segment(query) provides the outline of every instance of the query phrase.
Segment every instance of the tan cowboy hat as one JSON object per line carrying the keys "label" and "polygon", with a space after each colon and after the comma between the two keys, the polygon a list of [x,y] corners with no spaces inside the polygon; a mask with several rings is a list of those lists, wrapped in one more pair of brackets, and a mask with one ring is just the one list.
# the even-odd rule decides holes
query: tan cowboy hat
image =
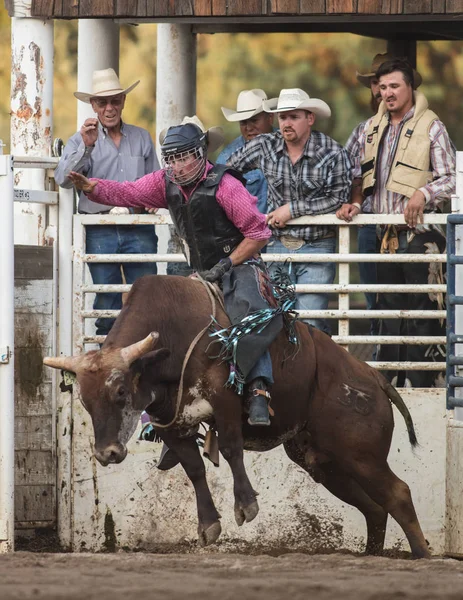
{"label": "tan cowboy hat", "polygon": [[[360,83],[366,87],[370,88],[370,84],[371,78],[375,77],[376,72],[383,63],[400,58],[390,53],[378,53],[374,58],[372,62],[371,69],[369,73],[362,74],[357,71],[356,74],[357,79]],[[420,74],[413,68],[414,80],[414,89],[418,88],[422,82],[422,78]]]}
{"label": "tan cowboy hat", "polygon": [[[187,116],[182,120],[181,125],[191,124],[195,125],[203,132],[207,134],[207,144],[208,154],[213,152],[223,145],[225,140],[223,131],[221,127],[211,127],[208,131],[197,116],[193,115],[192,117]],[[159,135],[159,141],[162,146],[166,135],[169,128],[164,128]]]}
{"label": "tan cowboy hat", "polygon": [[221,109],[224,116],[228,121],[234,122],[246,120],[264,111],[263,106],[263,101],[268,99],[266,93],[261,89],[253,89],[249,90],[242,90],[238,96],[236,111],[223,107]]}
{"label": "tan cowboy hat", "polygon": [[93,91],[91,93],[79,92],[74,92],[74,96],[83,102],[90,103],[91,98],[96,97],[109,97],[121,94],[127,94],[135,88],[139,84],[140,80],[137,81],[127,88],[123,89],[116,73],[112,68],[101,70],[97,70],[93,72],[92,81],[92,87]]}
{"label": "tan cowboy hat", "polygon": [[278,98],[274,98],[263,102],[264,110],[269,113],[275,113],[284,112],[292,110],[307,110],[321,117],[331,117],[331,110],[327,103],[317,98],[311,98],[306,92],[299,88],[293,88],[291,89],[282,89]]}

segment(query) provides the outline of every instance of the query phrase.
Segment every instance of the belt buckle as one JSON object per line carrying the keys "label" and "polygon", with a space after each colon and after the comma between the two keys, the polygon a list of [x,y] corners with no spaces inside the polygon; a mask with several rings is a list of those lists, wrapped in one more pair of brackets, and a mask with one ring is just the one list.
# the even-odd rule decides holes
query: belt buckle
{"label": "belt buckle", "polygon": [[282,235],[280,239],[281,242],[285,247],[286,248],[290,250],[298,250],[305,244],[305,240],[303,240],[297,239],[291,236],[286,235]]}

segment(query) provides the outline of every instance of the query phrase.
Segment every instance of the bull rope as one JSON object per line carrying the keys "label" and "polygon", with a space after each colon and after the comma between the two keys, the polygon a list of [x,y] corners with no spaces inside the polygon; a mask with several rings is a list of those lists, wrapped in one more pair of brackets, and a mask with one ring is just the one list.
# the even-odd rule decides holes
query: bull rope
{"label": "bull rope", "polygon": [[[183,362],[175,410],[173,419],[167,424],[152,423],[155,428],[165,429],[174,425],[178,418],[183,391],[183,383],[184,373],[190,357],[195,347],[202,337],[209,329],[216,319],[216,302],[215,297],[217,293],[217,288],[211,283],[206,281],[198,274],[196,274],[196,278],[203,284],[208,294],[212,307],[212,315],[210,320],[206,326],[197,334],[191,343],[186,354]],[[224,308],[223,304],[220,300],[221,307]]]}

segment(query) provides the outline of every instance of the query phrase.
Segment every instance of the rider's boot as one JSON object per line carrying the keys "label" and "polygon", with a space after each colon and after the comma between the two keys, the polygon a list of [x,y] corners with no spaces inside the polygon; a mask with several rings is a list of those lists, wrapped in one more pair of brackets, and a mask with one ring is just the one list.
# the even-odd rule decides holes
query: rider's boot
{"label": "rider's boot", "polygon": [[249,384],[248,393],[249,409],[248,424],[256,426],[270,426],[270,421],[269,404],[271,397],[268,389],[268,385],[263,378],[256,378]]}

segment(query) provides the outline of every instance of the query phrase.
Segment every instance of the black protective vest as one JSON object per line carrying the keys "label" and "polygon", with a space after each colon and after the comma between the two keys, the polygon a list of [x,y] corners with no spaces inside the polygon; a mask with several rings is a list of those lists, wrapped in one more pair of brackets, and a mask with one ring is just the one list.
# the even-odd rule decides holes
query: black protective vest
{"label": "black protective vest", "polygon": [[224,165],[216,165],[208,173],[205,179],[201,181],[187,202],[178,186],[166,179],[166,198],[169,211],[176,230],[183,243],[188,246],[189,254],[185,252],[189,264],[196,272],[210,269],[218,262],[229,255],[244,238],[242,234],[228,218],[216,199],[216,192],[219,184],[224,174],[228,173],[244,183],[244,179],[240,173]]}

